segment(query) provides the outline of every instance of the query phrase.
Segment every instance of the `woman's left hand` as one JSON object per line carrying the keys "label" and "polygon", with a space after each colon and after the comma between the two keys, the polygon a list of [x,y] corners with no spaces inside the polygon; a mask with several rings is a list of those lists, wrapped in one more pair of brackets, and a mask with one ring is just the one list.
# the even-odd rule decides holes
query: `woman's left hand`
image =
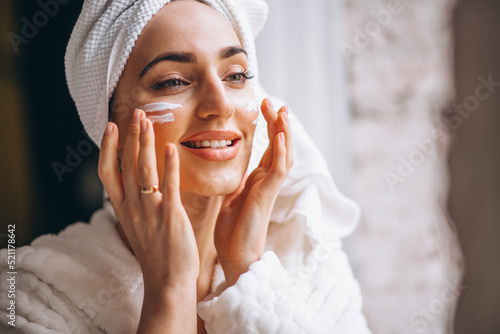
{"label": "woman's left hand", "polygon": [[282,107],[276,114],[269,99],[265,99],[261,106],[262,112],[267,124],[269,140],[269,145],[260,162],[259,166],[243,181],[238,190],[227,196],[222,206],[215,229],[215,245],[218,253],[218,257],[225,274],[226,281],[229,286],[234,285],[240,275],[247,271],[251,264],[259,260],[264,251],[270,216],[280,188],[288,173],[293,163],[293,155],[292,136],[288,118],[288,111],[286,106]]}

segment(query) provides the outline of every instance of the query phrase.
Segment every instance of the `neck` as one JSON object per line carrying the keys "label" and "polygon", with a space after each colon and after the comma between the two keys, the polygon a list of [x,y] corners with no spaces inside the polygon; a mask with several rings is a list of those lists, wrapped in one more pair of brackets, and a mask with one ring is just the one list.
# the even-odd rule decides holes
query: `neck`
{"label": "neck", "polygon": [[216,264],[217,254],[214,242],[214,231],[216,222],[222,203],[224,196],[212,196],[208,197],[199,195],[195,195],[187,193],[181,193],[182,202],[192,225],[197,244],[200,262],[200,273],[198,281],[198,299],[201,300],[210,292],[210,288],[215,262]]}
{"label": "neck", "polygon": [[[210,293],[214,267],[217,258],[217,254],[214,242],[214,231],[217,219],[224,197],[225,196],[211,196],[209,197],[181,192],[181,200],[192,225],[198,249],[200,264],[199,275],[197,283],[197,302],[201,301]],[[197,333],[206,333],[203,320],[198,315],[197,320]]]}

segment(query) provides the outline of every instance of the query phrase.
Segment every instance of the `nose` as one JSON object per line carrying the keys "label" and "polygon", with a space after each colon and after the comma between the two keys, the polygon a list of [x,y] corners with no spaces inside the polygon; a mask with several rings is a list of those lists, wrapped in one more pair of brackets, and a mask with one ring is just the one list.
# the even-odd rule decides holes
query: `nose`
{"label": "nose", "polygon": [[200,86],[200,97],[197,109],[197,116],[204,119],[217,117],[224,118],[228,118],[234,115],[235,109],[222,80],[215,73],[206,77]]}

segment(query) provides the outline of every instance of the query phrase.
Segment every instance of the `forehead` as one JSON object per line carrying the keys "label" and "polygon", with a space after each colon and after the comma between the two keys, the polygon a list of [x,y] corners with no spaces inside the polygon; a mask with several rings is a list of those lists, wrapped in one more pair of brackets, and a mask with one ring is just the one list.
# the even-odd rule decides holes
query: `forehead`
{"label": "forehead", "polygon": [[151,19],[137,40],[135,49],[139,50],[139,56],[149,58],[154,53],[172,51],[205,52],[217,52],[222,48],[231,45],[241,45],[237,35],[232,26],[220,13],[208,6],[197,1],[189,0],[171,1]]}

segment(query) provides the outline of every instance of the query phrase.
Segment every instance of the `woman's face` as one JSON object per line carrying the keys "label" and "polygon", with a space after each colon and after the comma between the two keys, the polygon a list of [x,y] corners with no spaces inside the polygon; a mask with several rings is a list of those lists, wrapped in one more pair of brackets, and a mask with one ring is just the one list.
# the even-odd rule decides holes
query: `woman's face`
{"label": "woman's face", "polygon": [[[170,142],[176,145],[179,153],[180,165],[181,191],[204,195],[217,195],[230,193],[237,189],[246,170],[250,156],[257,112],[246,110],[254,96],[247,78],[247,57],[234,30],[221,14],[207,6],[195,1],[175,1],[168,4],[152,18],[139,37],[132,51],[114,94],[112,120],[117,124],[120,134],[120,149],[124,144],[133,109],[150,103],[165,102],[182,105],[177,109],[145,114],[158,116],[167,113],[173,113],[173,121],[153,124],[155,133],[158,173],[161,181],[163,176],[165,143]],[[207,148],[197,146],[207,140],[212,145]],[[214,148],[225,144],[225,148]]]}

